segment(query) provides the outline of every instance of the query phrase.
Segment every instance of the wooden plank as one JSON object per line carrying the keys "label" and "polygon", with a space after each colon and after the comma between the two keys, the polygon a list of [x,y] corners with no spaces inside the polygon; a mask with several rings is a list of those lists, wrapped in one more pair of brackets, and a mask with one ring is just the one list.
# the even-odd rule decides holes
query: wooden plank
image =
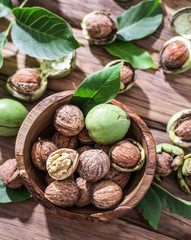
{"label": "wooden plank", "polygon": [[109,240],[109,239],[113,240],[117,239],[121,240],[128,239],[145,239],[150,240],[154,239],[159,240],[163,239],[166,240],[175,239],[153,231],[141,227],[141,228],[130,223],[129,222],[118,219],[106,223],[92,224],[84,224],[73,222],[67,221],[63,219],[44,211],[44,210],[41,206],[36,204],[33,200],[27,200],[29,201],[18,203],[10,204],[6,204],[6,208],[0,205],[0,235],[4,237],[5,240],[16,239],[22,240],[29,239],[38,239],[42,240],[47,239],[55,239],[53,240],[62,239],[68,240],[72,239],[75,240],[81,239],[86,240],[90,239],[94,240],[101,239]]}

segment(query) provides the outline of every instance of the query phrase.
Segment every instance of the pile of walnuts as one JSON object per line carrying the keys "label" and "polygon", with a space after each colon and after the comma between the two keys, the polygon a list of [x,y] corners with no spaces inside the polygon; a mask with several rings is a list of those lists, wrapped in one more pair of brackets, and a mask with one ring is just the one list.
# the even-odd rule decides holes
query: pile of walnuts
{"label": "pile of walnuts", "polygon": [[[112,167],[109,151],[114,146],[108,145],[102,145],[94,142],[90,137],[86,128],[83,114],[77,106],[73,105],[62,105],[56,112],[54,120],[54,126],[56,130],[51,140],[43,140],[39,138],[33,145],[31,153],[31,157],[34,164],[38,169],[44,171],[47,185],[45,192],[45,197],[51,202],[59,206],[64,207],[74,206],[77,207],[83,207],[87,205],[92,204],[98,208],[102,209],[106,209],[114,207],[121,201],[123,193],[122,189],[126,186],[130,178],[130,172],[120,172]],[[115,158],[120,157],[118,161],[126,166],[125,161],[130,161],[130,165],[136,165],[140,157],[139,149],[130,142],[126,152],[123,139],[123,146],[120,148],[121,154],[117,154],[117,145],[114,149]],[[124,151],[127,157],[129,153],[130,160],[126,157],[122,156]],[[133,147],[135,147],[135,151],[133,151]],[[131,157],[132,151],[134,155]]]}

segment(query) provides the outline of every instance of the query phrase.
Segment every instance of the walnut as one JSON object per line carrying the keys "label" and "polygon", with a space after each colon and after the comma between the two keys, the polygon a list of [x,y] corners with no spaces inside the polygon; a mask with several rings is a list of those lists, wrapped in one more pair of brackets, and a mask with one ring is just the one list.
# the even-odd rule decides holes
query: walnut
{"label": "walnut", "polygon": [[99,149],[103,151],[107,154],[109,154],[109,151],[112,146],[113,145],[105,145],[97,143],[95,143],[94,146],[95,149]]}
{"label": "walnut", "polygon": [[86,29],[88,33],[88,34],[91,38],[95,38],[99,39],[103,38],[107,36],[111,33],[113,29],[113,25],[109,17],[105,15],[101,14],[93,14],[87,19],[86,24]]}
{"label": "walnut", "polygon": [[17,164],[16,159],[9,159],[1,165],[0,172],[1,177],[4,185],[5,185],[11,188],[19,188],[23,183],[21,178],[19,174],[19,172],[17,168]]}
{"label": "walnut", "polygon": [[179,137],[184,141],[190,141],[191,139],[191,119],[186,119],[188,120],[185,120],[178,125],[175,130],[175,134]]}
{"label": "walnut", "polygon": [[123,140],[114,145],[111,152],[111,156],[114,162],[120,166],[126,168],[126,167],[130,167],[135,166],[140,159],[141,158],[141,154],[139,149],[137,146],[130,142],[126,140]]}
{"label": "walnut", "polygon": [[31,155],[32,160],[35,166],[40,170],[46,171],[46,162],[48,158],[51,153],[57,150],[57,147],[51,142],[47,140],[42,140],[39,138],[37,142],[34,143],[32,148]]}
{"label": "walnut", "polygon": [[78,152],[72,149],[63,148],[54,152],[49,156],[47,161],[46,166],[48,173],[53,179],[58,180],[62,180],[67,178],[73,174],[77,167],[78,166],[79,156]]}
{"label": "walnut", "polygon": [[56,205],[64,207],[68,207],[73,205],[78,200],[79,196],[79,189],[75,181],[66,179],[67,180],[59,181],[55,181],[50,184],[45,190],[45,197],[51,202]]}
{"label": "walnut", "polygon": [[91,204],[91,199],[92,187],[92,183],[89,182],[80,177],[79,176],[76,180],[76,182],[78,186],[80,192],[80,196],[78,200],[75,204],[76,207],[81,207]]}
{"label": "walnut", "polygon": [[81,144],[88,145],[90,145],[94,143],[94,142],[89,135],[87,129],[84,127],[80,132],[78,135],[78,138]]}
{"label": "walnut", "polygon": [[92,197],[92,203],[98,208],[102,209],[106,209],[111,208],[117,205],[120,201],[122,197],[123,193],[121,187],[117,184],[112,181],[108,180],[104,180],[96,184],[93,190]]}
{"label": "walnut", "polygon": [[121,67],[120,74],[120,76],[121,80],[125,87],[130,81],[131,81],[134,73],[133,72],[133,71],[130,66],[124,65]]}
{"label": "walnut", "polygon": [[169,154],[163,151],[162,153],[158,153],[157,156],[158,160],[156,170],[156,174],[157,172],[160,176],[164,177],[167,176],[172,173],[173,169],[171,166],[172,160],[173,162],[173,157]]}
{"label": "walnut", "polygon": [[162,54],[162,62],[165,67],[171,69],[176,69],[181,67],[187,60],[189,56],[189,51],[187,47],[182,41],[177,40],[168,44],[164,50]]}
{"label": "walnut", "polygon": [[84,151],[92,149],[94,149],[90,146],[83,146],[75,150],[79,153],[80,156]]}
{"label": "walnut", "polygon": [[74,136],[78,134],[83,128],[84,126],[84,117],[82,112],[77,106],[73,105],[62,105],[56,112],[54,121],[54,125],[57,131],[66,136]]}
{"label": "walnut", "polygon": [[[54,179],[53,179],[47,172],[45,176],[45,180],[47,184],[48,185],[49,185],[56,180]],[[71,176],[66,179],[69,179],[74,180],[74,175],[72,174]]]}
{"label": "walnut", "polygon": [[92,149],[94,150],[89,150],[85,151],[80,155],[78,167],[77,171],[82,178],[88,181],[96,182],[97,181],[103,177],[109,172],[110,166],[110,159],[108,155],[104,152],[102,150]]}
{"label": "walnut", "polygon": [[78,145],[78,140],[77,136],[73,136],[69,137],[65,136],[58,132],[56,132],[53,137],[52,140],[55,145],[59,148],[65,148],[76,149]]}
{"label": "walnut", "polygon": [[116,183],[122,188],[124,188],[128,182],[130,178],[131,173],[129,172],[120,172],[113,168],[111,168],[109,172],[108,172],[104,178],[106,180],[110,180]]}
{"label": "walnut", "polygon": [[26,93],[32,93],[39,89],[41,84],[41,78],[38,73],[34,69],[26,68],[27,69],[22,69],[16,72],[11,79],[10,83],[13,88],[16,89],[17,92]]}

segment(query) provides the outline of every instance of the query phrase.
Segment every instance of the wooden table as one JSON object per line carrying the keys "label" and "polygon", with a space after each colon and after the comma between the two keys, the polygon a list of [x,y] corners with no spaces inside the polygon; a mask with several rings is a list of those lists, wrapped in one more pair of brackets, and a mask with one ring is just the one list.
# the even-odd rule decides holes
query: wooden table
{"label": "wooden table", "polygon": [[[39,240],[50,239],[54,240],[61,239],[67,240],[74,239],[92,239],[115,239],[119,240],[124,239],[182,239],[186,240],[191,239],[191,219],[184,218],[170,214],[167,210],[163,210],[158,229],[157,231],[151,228],[143,218],[134,210],[129,211],[124,217],[106,223],[92,224],[85,225],[80,223],[70,222],[49,213],[32,199],[23,202],[0,205],[0,240],[17,240],[35,239]],[[138,71],[136,85],[126,93],[117,96],[117,99],[127,105],[141,117],[142,117],[150,128],[154,137],[156,144],[169,141],[165,130],[167,122],[171,115],[178,111],[186,108],[190,108],[191,98],[191,70],[179,75],[164,75],[161,70]],[[86,40],[81,36],[80,23],[84,15],[93,10],[98,9],[104,9],[110,12],[115,16],[119,15],[130,6],[139,2],[138,0],[133,0],[126,3],[118,3],[113,0],[86,0],[82,1],[76,0],[51,0],[41,1],[33,0],[28,3],[28,6],[41,6],[59,15],[68,21],[72,25],[75,36],[80,42],[84,44],[84,48],[77,49],[77,66],[71,75],[61,80],[49,81],[49,88],[44,97],[61,90],[75,89],[86,76],[94,72],[103,68],[105,64],[114,59],[105,50],[95,46],[89,46]],[[158,64],[158,54],[164,42],[173,36],[169,29],[169,18],[174,11],[182,7],[191,6],[190,0],[161,0],[164,13],[164,21],[156,33],[149,37],[135,42],[138,46],[143,48],[150,53],[156,64]],[[0,71],[0,98],[6,97],[10,97],[4,87],[6,78],[18,69],[25,67],[31,67],[38,66],[38,60],[30,58],[22,53],[9,41],[3,50],[4,64]],[[10,158],[14,157],[14,149],[15,137],[0,137],[0,164]],[[178,187],[175,175],[172,175],[161,184],[172,193],[186,200],[191,200],[191,196],[184,194]],[[4,19],[0,19],[0,31],[5,30],[8,24],[8,20]],[[37,103],[25,104],[29,110]],[[20,1],[13,1],[17,6]]]}

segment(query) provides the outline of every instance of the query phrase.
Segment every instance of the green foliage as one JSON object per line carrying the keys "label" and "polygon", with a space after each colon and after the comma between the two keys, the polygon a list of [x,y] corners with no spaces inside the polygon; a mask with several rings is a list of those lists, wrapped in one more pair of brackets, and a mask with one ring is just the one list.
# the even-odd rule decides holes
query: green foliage
{"label": "green foliage", "polygon": [[45,9],[37,7],[31,8],[14,8],[12,12],[15,16],[15,20],[16,20],[13,24],[11,34],[13,42],[19,49],[23,51],[27,54],[32,57],[36,57],[44,59],[53,60],[67,55],[82,45],[78,42],[75,39],[72,32],[72,28],[70,26],[65,20],[50,12]]}
{"label": "green foliage", "polygon": [[22,201],[27,199],[31,197],[31,195],[28,191],[24,185],[19,188],[15,189],[12,189],[4,185],[3,186],[2,180],[0,177],[0,203],[6,203]]}
{"label": "green foliage", "polygon": [[163,188],[154,182],[153,182],[151,186],[148,191],[144,197],[135,208],[136,210],[143,211],[143,215],[144,217],[149,223],[153,228],[157,229],[161,214],[161,209],[164,208],[168,208],[170,212],[170,213],[185,217],[187,217],[191,218],[191,202],[183,200],[173,195]]}
{"label": "green foliage", "polygon": [[72,98],[70,103],[76,105],[81,108],[85,115],[92,108],[97,105],[102,103],[106,103],[112,100],[117,94],[119,90],[120,86],[120,70],[122,66],[122,63],[121,63],[114,66],[107,68],[105,68],[87,77],[81,84],[76,91]]}
{"label": "green foliage", "polygon": [[7,41],[7,31],[0,33],[0,68],[1,68],[3,63],[2,50],[4,46]]}
{"label": "green foliage", "polygon": [[0,0],[0,18],[3,17],[4,17],[11,13],[12,11],[11,9],[13,8],[12,1],[10,0]]}
{"label": "green foliage", "polygon": [[117,18],[118,25],[117,38],[126,41],[131,41],[137,39],[141,39],[155,32],[161,23],[163,18],[163,15],[161,5],[159,4],[159,0],[148,0],[146,1],[140,2],[140,3],[134,6],[133,6],[122,14],[122,15]]}
{"label": "green foliage", "polygon": [[144,69],[146,69],[151,68],[156,69],[156,65],[155,64],[152,60],[148,52],[144,51],[144,50],[137,47],[132,43],[130,42],[118,40],[116,40],[116,41],[108,45],[105,45],[104,48],[111,54],[125,60],[130,62],[135,68]]}

